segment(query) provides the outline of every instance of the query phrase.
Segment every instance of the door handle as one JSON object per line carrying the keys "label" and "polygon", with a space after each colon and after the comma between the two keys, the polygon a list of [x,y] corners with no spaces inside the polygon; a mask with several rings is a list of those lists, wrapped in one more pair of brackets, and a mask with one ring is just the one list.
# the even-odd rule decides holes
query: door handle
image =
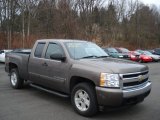
{"label": "door handle", "polygon": [[48,65],[45,61],[42,65],[42,66],[46,66],[47,68]]}

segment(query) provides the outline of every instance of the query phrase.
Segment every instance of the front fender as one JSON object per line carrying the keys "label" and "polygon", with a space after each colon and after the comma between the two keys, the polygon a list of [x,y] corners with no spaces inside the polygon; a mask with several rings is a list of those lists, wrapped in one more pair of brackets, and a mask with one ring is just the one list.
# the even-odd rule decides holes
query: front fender
{"label": "front fender", "polygon": [[90,80],[97,86],[99,85],[100,73],[101,73],[100,70],[94,68],[94,70],[92,67],[76,64],[72,66],[69,73],[68,84],[67,82],[68,91],[70,87],[70,84],[71,78],[75,76],[78,77],[84,78]]}

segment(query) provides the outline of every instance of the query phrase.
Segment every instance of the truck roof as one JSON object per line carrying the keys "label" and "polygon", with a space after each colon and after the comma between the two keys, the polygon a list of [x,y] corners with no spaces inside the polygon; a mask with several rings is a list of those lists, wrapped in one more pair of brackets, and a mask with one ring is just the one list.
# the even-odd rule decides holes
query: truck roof
{"label": "truck roof", "polygon": [[55,42],[55,41],[64,43],[65,42],[90,42],[88,41],[83,40],[69,39],[39,39],[41,40],[37,40],[37,42],[44,42],[48,41],[51,42]]}

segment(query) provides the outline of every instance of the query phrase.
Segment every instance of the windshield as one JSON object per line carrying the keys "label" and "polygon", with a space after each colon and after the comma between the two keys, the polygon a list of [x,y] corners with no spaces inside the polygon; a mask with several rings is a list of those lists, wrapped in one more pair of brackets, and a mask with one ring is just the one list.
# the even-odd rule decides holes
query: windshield
{"label": "windshield", "polygon": [[112,53],[118,53],[118,51],[114,48],[108,48],[108,51]]}
{"label": "windshield", "polygon": [[144,51],[144,54],[147,55],[151,55],[153,54],[147,51]]}
{"label": "windshield", "polygon": [[135,50],[141,54],[143,54],[145,52],[141,50]]}
{"label": "windshield", "polygon": [[136,51],[133,53],[136,55],[140,55],[142,54]]}
{"label": "windshield", "polygon": [[76,59],[89,58],[94,57],[98,58],[99,57],[106,57],[109,55],[103,51],[100,47],[93,43],[87,42],[66,42],[65,45],[71,57],[71,58]]}
{"label": "windshield", "polygon": [[119,48],[123,51],[121,52],[128,53],[129,51],[129,50],[125,48]]}

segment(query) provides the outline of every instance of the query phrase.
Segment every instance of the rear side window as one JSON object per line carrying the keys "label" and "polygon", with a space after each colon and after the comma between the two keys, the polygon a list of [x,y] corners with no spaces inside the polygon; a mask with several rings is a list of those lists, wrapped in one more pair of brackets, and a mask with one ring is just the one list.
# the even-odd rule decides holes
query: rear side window
{"label": "rear side window", "polygon": [[38,43],[34,54],[35,57],[41,58],[42,54],[45,44],[46,43]]}
{"label": "rear side window", "polygon": [[46,52],[45,58],[48,59],[50,59],[50,55],[57,53],[61,53],[63,55],[64,54],[63,50],[61,46],[55,43],[50,43],[48,46],[48,48]]}

